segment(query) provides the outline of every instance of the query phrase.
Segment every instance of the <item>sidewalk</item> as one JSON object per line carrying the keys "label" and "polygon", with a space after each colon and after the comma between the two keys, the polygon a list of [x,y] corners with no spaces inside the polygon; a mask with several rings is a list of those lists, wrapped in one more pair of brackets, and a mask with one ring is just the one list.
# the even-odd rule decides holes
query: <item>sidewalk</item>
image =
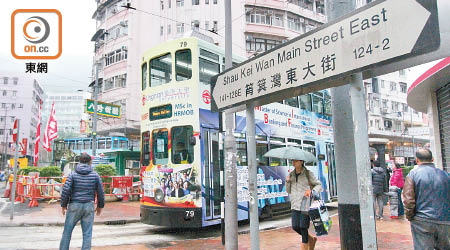
{"label": "sidewalk", "polygon": [[[377,221],[376,224],[377,228],[378,248],[388,250],[394,249],[401,250],[413,249],[413,245],[409,222],[404,219],[390,220],[386,213],[385,220]],[[288,250],[300,249],[301,237],[289,227],[285,227],[266,231],[260,231],[259,237],[260,239],[260,249],[265,250],[279,249]],[[207,249],[224,249],[221,243],[221,237],[211,238],[194,240],[176,241],[169,242],[170,246],[156,249],[167,250]],[[333,216],[333,228],[328,236],[319,236],[315,249],[322,250],[330,250],[341,249],[340,245],[339,228],[339,221],[338,216]],[[134,245],[111,246],[103,247],[94,247],[91,249],[98,250],[114,249],[119,250],[133,250],[154,249],[156,248],[143,244],[138,244]],[[250,234],[240,234],[238,239],[239,249],[244,250],[250,249]]]}
{"label": "sidewalk", "polygon": [[[15,204],[15,212],[13,221],[10,221],[10,201],[8,200],[7,207],[2,209],[0,213],[0,227],[23,226],[41,226],[54,225],[63,226],[65,218],[62,214],[59,202],[49,204],[46,202],[39,202],[39,207],[28,208],[28,202]],[[95,216],[94,224],[120,224],[126,222],[128,223],[140,221],[140,205],[139,201],[133,201],[127,202],[118,201],[114,202],[107,202],[100,216]]]}

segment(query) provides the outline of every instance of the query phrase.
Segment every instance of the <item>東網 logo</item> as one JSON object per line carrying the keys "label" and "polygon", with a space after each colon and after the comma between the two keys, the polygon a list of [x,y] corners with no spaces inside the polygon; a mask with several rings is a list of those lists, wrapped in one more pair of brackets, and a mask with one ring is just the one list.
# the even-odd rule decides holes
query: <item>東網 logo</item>
{"label": "\u6771\u7db2 logo", "polygon": [[18,9],[13,12],[11,16],[11,54],[17,59],[56,59],[62,54],[62,17],[60,11],[53,9]]}

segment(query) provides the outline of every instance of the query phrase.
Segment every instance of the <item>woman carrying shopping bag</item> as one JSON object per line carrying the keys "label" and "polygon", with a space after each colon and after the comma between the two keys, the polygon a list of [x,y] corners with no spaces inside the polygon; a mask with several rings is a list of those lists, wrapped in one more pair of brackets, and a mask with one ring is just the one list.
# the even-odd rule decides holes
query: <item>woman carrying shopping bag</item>
{"label": "woman carrying shopping bag", "polygon": [[309,210],[312,196],[318,198],[319,194],[322,190],[321,184],[317,179],[312,172],[304,167],[304,160],[293,160],[294,169],[286,176],[286,190],[289,194],[291,203],[292,217],[292,229],[302,236],[302,241],[301,250],[313,250],[317,241],[317,237],[312,236],[308,231],[310,223]]}

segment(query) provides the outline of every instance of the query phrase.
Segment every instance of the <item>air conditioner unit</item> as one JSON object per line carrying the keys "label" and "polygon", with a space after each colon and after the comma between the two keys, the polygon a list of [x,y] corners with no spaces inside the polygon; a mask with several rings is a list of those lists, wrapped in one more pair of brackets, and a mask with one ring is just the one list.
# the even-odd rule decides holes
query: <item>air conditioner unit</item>
{"label": "air conditioner unit", "polygon": [[268,10],[267,13],[272,15],[274,13],[273,10]]}
{"label": "air conditioner unit", "polygon": [[250,41],[253,40],[253,36],[251,35],[247,35],[246,37],[246,41]]}
{"label": "air conditioner unit", "polygon": [[127,51],[127,46],[122,46],[121,49],[125,51]]}
{"label": "air conditioner unit", "polygon": [[283,39],[282,42],[282,43],[286,43],[288,40],[287,39]]}
{"label": "air conditioner unit", "polygon": [[120,21],[120,23],[119,24],[124,27],[126,27],[128,25],[127,21]]}

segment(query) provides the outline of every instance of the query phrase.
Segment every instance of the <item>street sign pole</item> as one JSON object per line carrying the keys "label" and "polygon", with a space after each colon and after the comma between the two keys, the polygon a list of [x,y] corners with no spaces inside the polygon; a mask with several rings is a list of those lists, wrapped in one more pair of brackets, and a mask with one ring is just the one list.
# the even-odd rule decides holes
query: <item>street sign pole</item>
{"label": "street sign pole", "polygon": [[[350,76],[349,84],[340,87],[332,88],[331,93],[333,106],[332,110],[333,114],[333,118],[335,149],[335,157],[337,172],[338,198],[338,209],[340,226],[341,244],[341,249],[377,249],[376,227],[375,225],[371,176],[370,171],[370,160],[365,99],[364,96],[364,88],[362,78],[362,73],[356,73]],[[356,5],[355,0],[344,0],[339,2],[333,1],[327,1],[328,18],[332,20],[348,13],[354,9]]]}
{"label": "street sign pole", "polygon": [[254,250],[259,250],[259,224],[258,203],[257,180],[257,172],[256,151],[255,128],[255,115],[254,106],[251,102],[247,104],[246,113],[247,146],[248,154],[248,177],[250,200],[249,204],[250,216],[250,227],[251,249]]}
{"label": "street sign pole", "polygon": [[13,220],[14,208],[15,199],[16,185],[17,177],[16,177],[18,161],[18,157],[20,132],[20,120],[17,119],[17,129],[16,133],[17,133],[16,137],[15,146],[15,155],[14,159],[13,176],[13,183],[11,192],[11,209],[10,220]]}
{"label": "street sign pole", "polygon": [[[233,131],[234,125],[234,113],[230,112],[225,112],[225,141],[224,145],[225,153],[225,173],[226,177],[225,188],[225,193],[226,197],[225,202],[225,250],[238,250],[238,231],[237,208],[237,179],[236,156],[236,145]],[[226,69],[232,68],[232,32],[231,9],[231,0],[225,0],[225,65]]]}
{"label": "street sign pole", "polygon": [[99,69],[99,65],[98,61],[95,65],[96,69],[95,74],[95,82],[93,92],[94,106],[93,125],[93,129],[92,134],[93,136],[92,153],[95,158],[96,155],[97,143],[96,139],[97,135],[97,121],[98,117],[97,112],[97,97],[98,79]]}

